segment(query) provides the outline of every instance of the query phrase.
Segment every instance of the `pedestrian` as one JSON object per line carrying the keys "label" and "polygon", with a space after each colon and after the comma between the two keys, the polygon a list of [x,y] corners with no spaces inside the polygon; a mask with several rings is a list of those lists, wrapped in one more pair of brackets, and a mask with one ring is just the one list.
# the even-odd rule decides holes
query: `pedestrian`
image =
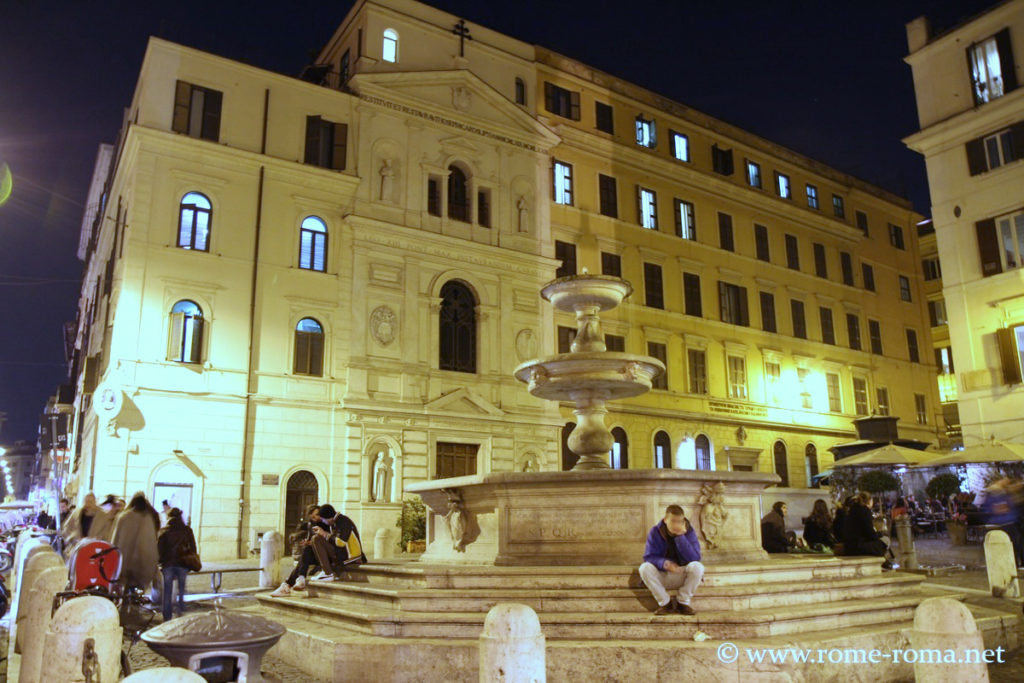
{"label": "pedestrian", "polygon": [[162,575],[162,610],[164,622],[172,619],[173,587],[177,582],[177,610],[180,617],[184,612],[184,598],[186,591],[186,581],[189,569],[182,565],[182,555],[198,552],[193,530],[184,523],[181,510],[175,507],[170,509],[167,514],[168,522],[160,531],[157,539],[158,557]]}
{"label": "pedestrian", "polygon": [[61,534],[65,542],[65,548],[71,549],[76,542],[84,538],[95,538],[106,541],[110,540],[113,523],[108,513],[97,505],[95,495],[90,492],[85,495],[82,505],[69,515],[62,526]]}
{"label": "pedestrian", "polygon": [[158,563],[157,534],[159,527],[159,515],[151,505],[142,491],[135,493],[127,507],[116,519],[111,542],[121,551],[123,560],[122,581],[126,587],[148,588],[157,574]]}

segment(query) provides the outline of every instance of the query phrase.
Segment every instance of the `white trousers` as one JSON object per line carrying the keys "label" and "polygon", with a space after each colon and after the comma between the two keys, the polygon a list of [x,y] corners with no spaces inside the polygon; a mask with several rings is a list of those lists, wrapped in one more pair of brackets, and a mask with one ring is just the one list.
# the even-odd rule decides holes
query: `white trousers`
{"label": "white trousers", "polygon": [[693,561],[682,567],[682,572],[678,573],[658,570],[656,566],[648,562],[644,562],[639,568],[640,577],[657,601],[660,607],[670,602],[669,590],[678,589],[677,599],[680,604],[689,604],[694,593],[703,578],[705,567],[700,561]]}

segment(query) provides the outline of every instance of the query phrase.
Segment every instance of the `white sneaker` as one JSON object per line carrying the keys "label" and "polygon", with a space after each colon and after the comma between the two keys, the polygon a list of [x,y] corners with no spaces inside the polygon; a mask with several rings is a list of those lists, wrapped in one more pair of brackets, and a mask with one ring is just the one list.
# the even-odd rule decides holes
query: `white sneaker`
{"label": "white sneaker", "polygon": [[292,588],[284,581],[276,590],[270,593],[270,597],[291,597],[292,593]]}
{"label": "white sneaker", "polygon": [[296,581],[296,583],[293,589],[299,591],[305,590],[306,586],[306,576],[299,576]]}
{"label": "white sneaker", "polygon": [[326,574],[322,572],[319,576],[315,577],[314,580],[322,582],[332,582],[336,580],[334,573]]}

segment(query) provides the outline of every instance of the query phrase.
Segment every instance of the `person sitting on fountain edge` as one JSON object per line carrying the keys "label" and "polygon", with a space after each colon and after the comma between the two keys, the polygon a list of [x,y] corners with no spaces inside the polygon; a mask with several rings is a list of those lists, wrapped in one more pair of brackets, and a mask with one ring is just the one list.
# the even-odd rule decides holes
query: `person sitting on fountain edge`
{"label": "person sitting on fountain edge", "polygon": [[[689,603],[704,574],[704,566],[701,562],[701,549],[695,530],[685,517],[680,505],[668,505],[664,519],[652,528],[647,537],[643,561],[639,569],[640,577],[658,603],[655,615],[679,613],[685,615],[696,614]],[[678,589],[678,598],[670,598],[668,590]]]}

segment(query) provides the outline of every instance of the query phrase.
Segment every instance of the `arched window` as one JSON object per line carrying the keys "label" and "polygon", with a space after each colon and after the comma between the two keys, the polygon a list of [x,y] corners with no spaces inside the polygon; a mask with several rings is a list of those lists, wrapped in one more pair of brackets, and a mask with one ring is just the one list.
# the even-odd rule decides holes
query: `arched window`
{"label": "arched window", "polygon": [[561,430],[561,454],[562,470],[565,471],[571,470],[575,465],[579,458],[579,456],[571,451],[568,445],[568,440],[570,435],[576,424],[572,422],[568,422]]}
{"label": "arched window", "polygon": [[780,440],[775,442],[773,449],[775,472],[780,476],[781,480],[779,486],[784,487],[789,487],[787,452],[785,444]]}
{"label": "arched window", "polygon": [[384,62],[396,63],[398,55],[398,33],[393,29],[388,28],[384,30],[383,35],[382,58]]}
{"label": "arched window", "polygon": [[628,438],[624,429],[620,427],[616,427],[610,431],[614,439],[614,443],[612,449],[609,454],[610,460],[610,466],[614,469],[628,469]]}
{"label": "arched window", "polygon": [[167,360],[185,363],[200,363],[202,359],[202,351],[204,322],[202,310],[195,302],[188,300],[181,300],[173,305],[170,315],[170,321]]}
{"label": "arched window", "polygon": [[309,318],[304,318],[299,321],[295,329],[294,357],[293,372],[299,374],[317,376],[323,376],[324,334],[322,327],[316,320]]}
{"label": "arched window", "polygon": [[209,239],[211,227],[212,211],[212,206],[208,198],[198,192],[189,192],[181,199],[179,214],[179,225],[177,247],[202,251],[209,251]]}
{"label": "arched window", "polygon": [[706,435],[701,434],[696,437],[694,446],[695,450],[696,468],[699,470],[712,470],[711,445],[709,440]]}
{"label": "arched window", "polygon": [[659,431],[655,434],[654,441],[654,468],[664,468],[668,469],[672,467],[671,444],[671,440],[668,434],[663,431]]}
{"label": "arched window", "polygon": [[816,447],[813,443],[808,443],[805,449],[805,465],[807,486],[810,488],[817,488],[821,485],[815,479],[819,472],[819,468],[818,463]]}
{"label": "arched window", "polygon": [[326,268],[326,253],[327,229],[324,221],[315,216],[309,216],[302,221],[300,232],[299,268],[324,272]]}
{"label": "arched window", "polygon": [[465,172],[452,164],[449,168],[448,187],[448,216],[453,219],[465,222],[469,222],[468,184]]}
{"label": "arched window", "polygon": [[521,105],[526,105],[526,86],[525,82],[522,78],[516,77],[515,80],[515,103]]}
{"label": "arched window", "polygon": [[476,301],[474,295],[465,284],[454,280],[446,283],[442,288],[440,293],[442,299],[440,315],[440,352],[439,365],[440,369],[472,373],[476,373]]}

